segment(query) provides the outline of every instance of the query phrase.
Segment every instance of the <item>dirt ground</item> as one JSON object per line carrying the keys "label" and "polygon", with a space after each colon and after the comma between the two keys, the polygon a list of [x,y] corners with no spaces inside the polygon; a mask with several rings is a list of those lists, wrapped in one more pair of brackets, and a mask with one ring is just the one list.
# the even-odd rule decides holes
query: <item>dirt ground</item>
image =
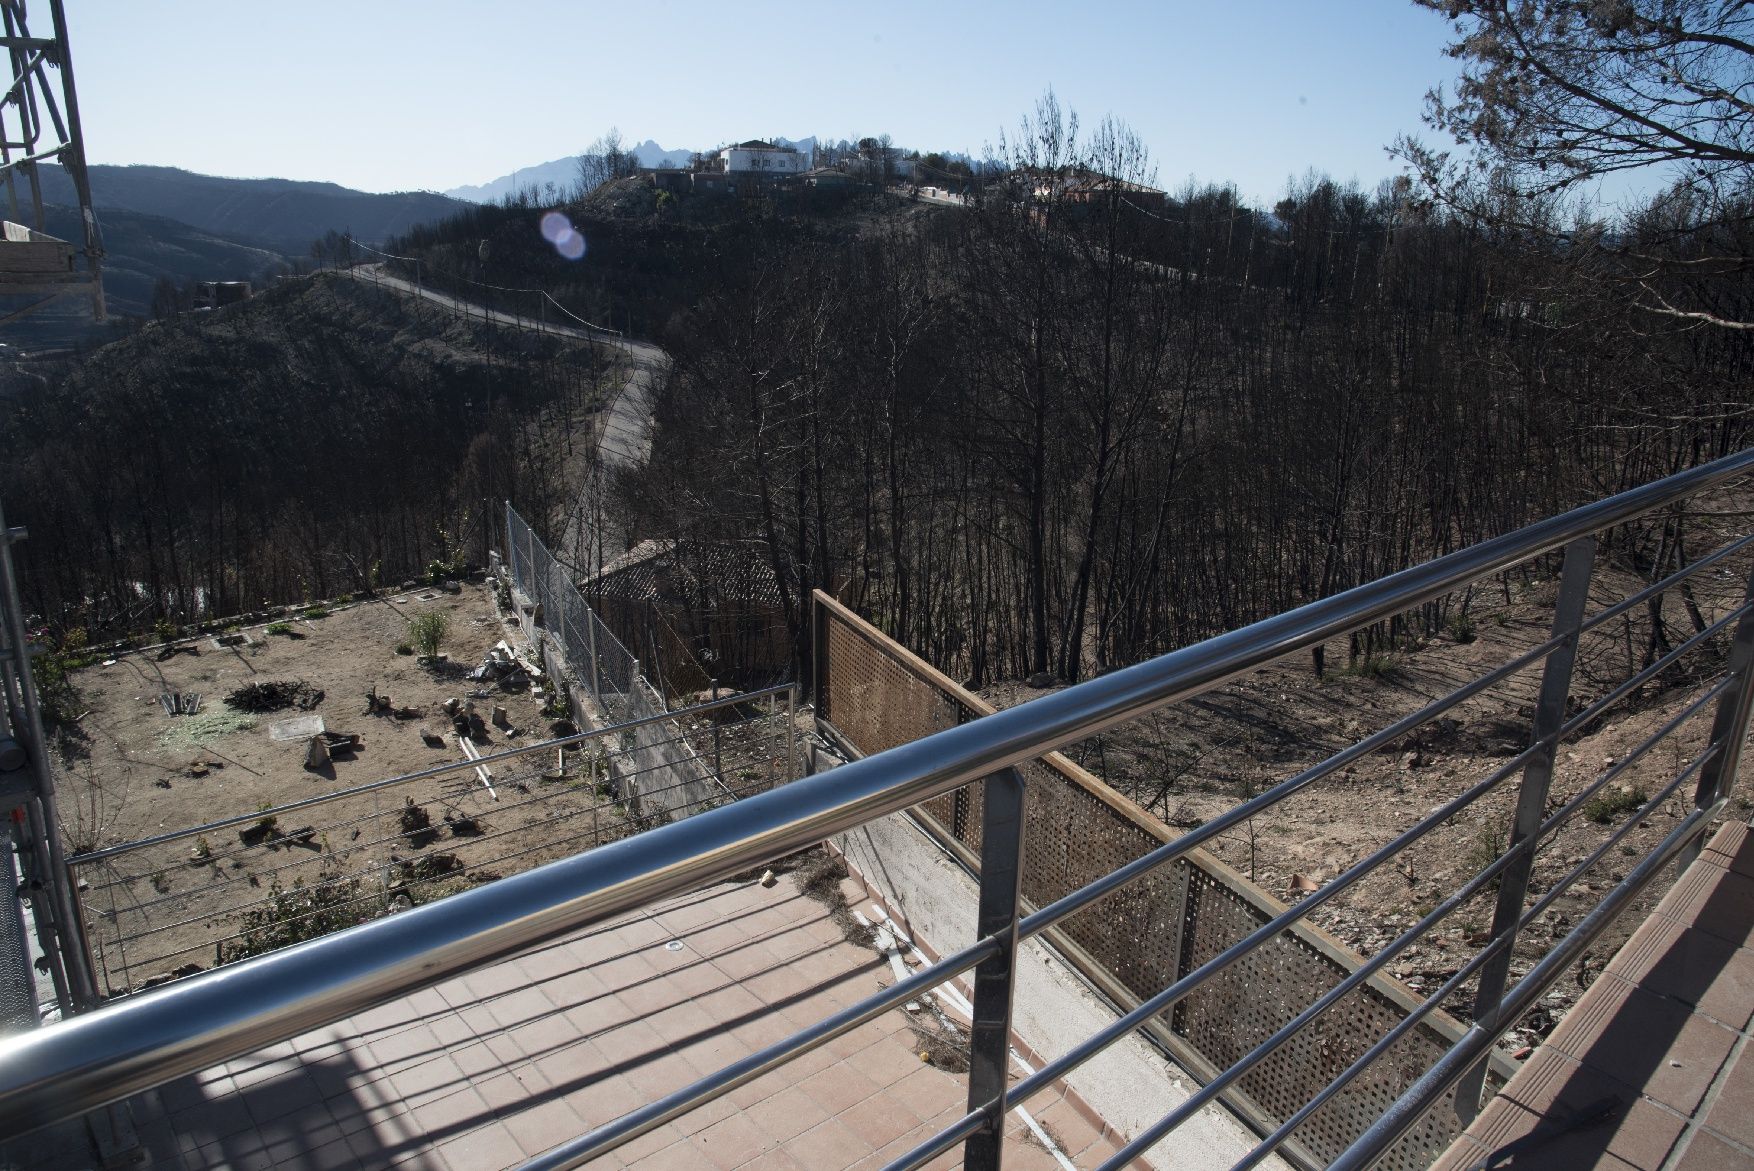
{"label": "dirt ground", "polygon": [[[1345,640],[1327,645],[1327,676],[1318,680],[1307,652],[1271,665],[1182,704],[1073,747],[1068,755],[1178,829],[1191,829],[1513,658],[1548,637],[1557,582],[1531,578],[1475,595],[1465,641],[1449,634],[1408,646],[1367,670],[1348,670]],[[1540,683],[1538,665],[1467,701],[1418,734],[1361,759],[1206,846],[1280,899],[1295,901],[1294,876],[1321,886],[1445,802],[1504,766],[1529,744],[1529,724]],[[1312,916],[1313,920],[1368,957],[1455,891],[1504,848],[1521,774],[1519,767],[1498,787]],[[1697,676],[1675,673],[1648,684],[1561,745],[1547,809],[1550,814],[1703,693]],[[1522,937],[1516,973],[1564,933],[1692,807],[1691,778],[1616,845]],[[1494,908],[1490,891],[1463,905],[1389,969],[1413,988],[1435,991],[1484,943]],[[1569,712],[1574,715],[1642,667],[1648,619],[1643,606],[1582,639]],[[1504,1043],[1512,1052],[1544,1036],[1674,881],[1672,870],[1655,883]],[[1611,795],[1653,794],[1691,763],[1707,737],[1715,704],[1708,703],[1679,732],[1625,770],[1602,791]],[[1577,815],[1538,852],[1531,890],[1541,893],[1628,821],[1629,811],[1594,807],[1604,821]],[[1739,602],[1749,569],[1743,555],[1695,581],[1695,600],[1706,623],[1717,620]],[[1645,583],[1600,567],[1586,614],[1597,613]],[[1754,808],[1754,757],[1745,755],[1726,815],[1746,820]],[[981,692],[996,706],[1013,706],[1043,693],[1012,682]],[[1663,615],[1674,643],[1694,632],[1679,598],[1670,598]],[[1728,636],[1720,635],[1703,658],[1688,656],[1701,676],[1720,670]],[[1472,985],[1446,1005],[1467,1020]]]}
{"label": "dirt ground", "polygon": [[[60,766],[60,805],[75,855],[463,760],[463,753],[441,705],[448,697],[473,698],[484,718],[496,704],[507,711],[503,728],[489,720],[474,745],[486,755],[550,736],[537,689],[506,690],[465,677],[501,638],[515,639],[516,628],[497,616],[491,591],[468,581],[457,592],[418,590],[337,608],[324,618],[289,617],[291,636],[250,627],[247,646],[220,647],[210,638],[188,641],[178,653],[142,650],[78,673],[75,683],[85,709]],[[399,893],[416,902],[423,889],[477,880],[514,853],[547,855],[588,807],[605,807],[594,827],[621,820],[612,804],[599,799],[579,753],[558,771],[553,753],[496,765],[492,795],[471,767],[239,826],[229,826],[75,867],[102,978],[112,994],[216,958],[216,948],[293,941],[300,923],[331,928],[377,914]],[[306,739],[273,740],[274,723],[308,714],[296,708],[247,716],[227,706],[223,697],[243,684],[297,680],[324,693],[312,710],[330,732],[357,733],[360,747],[315,770],[305,768]],[[425,663],[394,648],[408,639],[407,619],[430,610],[450,619],[441,662]],[[162,691],[201,693],[203,706],[197,715],[167,715],[158,698]],[[410,833],[402,817],[409,800],[421,807],[431,826]],[[367,714],[367,695],[373,690],[390,699],[396,714]],[[552,792],[539,786],[544,775],[561,782]],[[517,850],[499,839],[516,833]]]}
{"label": "dirt ground", "polygon": [[[263,625],[247,629],[251,645],[221,648],[210,638],[187,640],[182,651],[163,659],[155,649],[126,654],[109,666],[93,666],[78,673],[74,683],[89,714],[79,721],[82,751],[62,765],[63,817],[78,852],[140,838],[431,766],[458,756],[456,745],[433,749],[423,742],[421,728],[450,732],[439,704],[477,685],[457,677],[507,634],[484,587],[471,581],[456,596],[437,590],[418,590],[335,608],[327,617],[311,620],[289,614],[292,636],[265,634]],[[177,734],[216,716],[235,715],[223,696],[246,683],[296,679],[325,692],[314,712],[331,732],[359,732],[361,749],[318,771],[304,769],[304,742],[273,742],[269,725],[304,713],[295,709],[246,717],[251,726],[191,740]],[[450,627],[441,650],[450,669],[432,669],[393,649],[408,640],[407,619],[427,610],[446,614]],[[513,727],[537,728],[541,704],[527,693],[500,695]],[[162,691],[200,692],[204,704],[196,717],[167,716],[157,698]],[[366,715],[365,696],[374,688],[399,706],[424,710],[426,718],[402,719]],[[190,776],[191,761],[213,764],[202,776]],[[504,733],[489,728],[496,748]]]}

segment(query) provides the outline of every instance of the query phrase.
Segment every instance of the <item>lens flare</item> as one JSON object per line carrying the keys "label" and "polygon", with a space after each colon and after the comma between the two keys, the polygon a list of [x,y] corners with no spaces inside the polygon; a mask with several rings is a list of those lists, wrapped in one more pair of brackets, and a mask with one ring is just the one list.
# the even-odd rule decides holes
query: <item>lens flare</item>
{"label": "lens flare", "polygon": [[570,260],[577,260],[582,258],[586,251],[586,242],[583,235],[569,227],[554,243],[557,252],[564,258]]}
{"label": "lens flare", "polygon": [[540,229],[542,237],[551,244],[557,244],[561,237],[573,231],[570,221],[566,215],[558,211],[551,211],[541,216]]}

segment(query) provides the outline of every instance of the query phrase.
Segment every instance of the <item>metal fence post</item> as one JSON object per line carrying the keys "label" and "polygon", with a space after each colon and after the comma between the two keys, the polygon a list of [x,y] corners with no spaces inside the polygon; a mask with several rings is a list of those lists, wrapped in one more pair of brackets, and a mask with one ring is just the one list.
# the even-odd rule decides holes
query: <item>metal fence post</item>
{"label": "metal fence post", "polygon": [[801,771],[798,765],[796,743],[798,687],[794,681],[787,689],[787,760],[784,780],[789,782],[797,778]]}
{"label": "metal fence post", "polygon": [[812,689],[815,717],[818,721],[829,719],[829,703],[828,674],[830,669],[828,647],[829,612],[819,599],[813,597],[811,665],[812,675],[810,682]]}
{"label": "metal fence post", "polygon": [[[1484,1027],[1495,1028],[1512,961],[1518,924],[1523,912],[1536,845],[1534,836],[1545,813],[1558,745],[1558,734],[1564,723],[1582,621],[1592,575],[1596,541],[1593,535],[1567,544],[1551,635],[1565,640],[1548,655],[1532,727],[1531,744],[1540,746],[1525,765],[1508,850],[1514,857],[1501,875],[1491,934],[1494,944],[1502,940],[1502,948],[1483,965],[1474,1005],[1474,1019]],[[1485,1056],[1465,1073],[1456,1087],[1455,1111],[1465,1125],[1479,1112],[1487,1063]]]}
{"label": "metal fence post", "polygon": [[[1707,808],[1727,795],[1736,777],[1740,755],[1754,707],[1754,686],[1750,685],[1750,674],[1754,674],[1754,611],[1746,611],[1737,623],[1726,670],[1735,680],[1719,698],[1709,743],[1719,746],[1717,754],[1702,769],[1695,796],[1696,807]],[[1684,867],[1698,856],[1703,840],[1699,837],[1681,855],[1680,864]],[[1744,605],[1754,601],[1754,571],[1751,572],[1744,594]]]}
{"label": "metal fence post", "polygon": [[605,710],[602,694],[601,676],[597,642],[597,628],[598,620],[595,614],[587,605],[585,624],[587,640],[587,651],[590,662],[590,675],[593,697],[601,712]]}
{"label": "metal fence post", "polygon": [[[722,750],[721,727],[715,711],[712,730],[713,748],[713,764],[714,772],[722,784],[724,780],[724,776],[722,764]],[[716,678],[711,678],[709,682],[710,700],[716,704],[719,697],[718,682]]]}
{"label": "metal fence post", "polygon": [[1023,775],[1014,767],[987,778],[984,790],[977,939],[997,935],[1003,940],[1000,952],[976,966],[973,986],[968,1110],[987,1114],[986,1127],[964,1141],[964,1167],[972,1171],[998,1171],[1002,1162],[1005,1121],[1007,1114],[1009,1040],[1016,967],[1025,794]]}

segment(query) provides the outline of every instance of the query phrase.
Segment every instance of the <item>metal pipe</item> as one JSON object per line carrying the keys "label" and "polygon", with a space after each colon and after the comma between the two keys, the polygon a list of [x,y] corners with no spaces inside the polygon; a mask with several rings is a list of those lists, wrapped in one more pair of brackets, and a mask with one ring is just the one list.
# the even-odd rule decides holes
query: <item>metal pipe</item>
{"label": "metal pipe", "polygon": [[985,780],[982,807],[982,833],[976,933],[981,938],[999,938],[1003,947],[974,969],[970,1035],[970,1066],[966,1098],[969,1112],[985,1114],[985,1126],[965,1140],[963,1164],[966,1171],[999,1171],[1002,1165],[1012,1013],[1020,940],[1018,929],[1027,793],[1022,771],[1012,768]]}
{"label": "metal pipe", "polygon": [[[1495,1025],[1513,954],[1552,777],[1558,745],[1558,732],[1564,723],[1582,620],[1594,567],[1596,540],[1593,536],[1578,539],[1567,546],[1552,627],[1552,636],[1564,638],[1564,645],[1547,658],[1531,729],[1531,741],[1541,747],[1526,764],[1509,835],[1507,852],[1514,858],[1498,889],[1491,935],[1508,935],[1508,943],[1481,972],[1472,1010],[1473,1019]],[[1477,1115],[1487,1071],[1484,1060],[1468,1070],[1457,1091],[1454,1108],[1464,1125]]]}
{"label": "metal pipe", "polygon": [[[1555,981],[1646,886],[1706,828],[1720,806],[1693,809],[1631,872],[1504,996],[1502,1019],[1517,1019]],[[1476,1024],[1343,1152],[1329,1166],[1328,1171],[1364,1171],[1379,1159],[1457,1079],[1495,1043],[1497,1034]]]}
{"label": "metal pipe", "polygon": [[1752,449],[1547,520],[1322,601],[814,777],[388,918],[209,973],[44,1030],[0,1042],[0,1130],[17,1132],[63,1118],[349,1015],[575,929],[729,876],[943,793],[1201,691],[1285,655],[1437,597],[1474,580],[1754,469]]}
{"label": "metal pipe", "polygon": [[54,778],[47,759],[47,740],[31,671],[28,635],[10,547],[24,536],[24,530],[8,527],[0,510],[0,588],[8,622],[7,641],[20,657],[15,666],[23,699],[23,727],[12,730],[26,734],[36,800],[27,804],[33,829],[40,833],[38,847],[47,871],[36,876],[43,885],[45,897],[38,906],[39,935],[53,967],[57,961],[65,967],[65,991],[72,1001],[61,1005],[63,1013],[83,1008],[95,1001],[96,993],[88,941],[82,933],[63,845],[63,832],[55,797]]}

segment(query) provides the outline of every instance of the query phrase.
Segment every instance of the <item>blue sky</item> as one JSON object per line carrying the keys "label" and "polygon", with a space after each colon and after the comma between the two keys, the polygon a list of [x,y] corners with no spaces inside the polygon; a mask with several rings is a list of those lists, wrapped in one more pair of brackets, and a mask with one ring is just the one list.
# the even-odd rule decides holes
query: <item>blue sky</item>
{"label": "blue sky", "polygon": [[1150,148],[1161,186],[1173,189],[1187,179],[1236,183],[1247,197],[1270,200],[1310,167],[1369,186],[1398,170],[1382,149],[1401,130],[1417,130],[1424,91],[1453,77],[1444,21],[1401,0],[1114,3],[841,3],[746,0],[742,3],[393,0],[267,2],[68,0],[68,20],[90,162],[167,164],[215,174],[325,179],[372,191],[454,188],[579,151],[612,124],[630,141],[699,148],[758,135],[853,137],[886,133],[905,146],[979,152],[1016,124],[1048,86],[1090,126],[1107,113],[1127,121]]}

